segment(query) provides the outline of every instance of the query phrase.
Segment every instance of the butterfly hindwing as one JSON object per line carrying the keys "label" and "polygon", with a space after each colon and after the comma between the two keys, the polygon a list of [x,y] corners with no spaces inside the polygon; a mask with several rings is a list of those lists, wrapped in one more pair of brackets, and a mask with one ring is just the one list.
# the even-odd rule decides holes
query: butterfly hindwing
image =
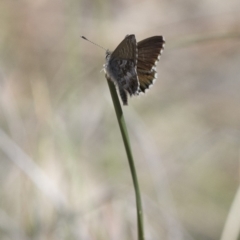
{"label": "butterfly hindwing", "polygon": [[149,38],[148,38],[138,42],[138,55],[137,68],[137,72],[139,80],[140,85],[139,90],[140,92],[144,92],[153,84],[157,77],[157,68],[156,70],[157,62],[159,61],[161,53],[164,47],[165,42],[162,36],[154,36]]}

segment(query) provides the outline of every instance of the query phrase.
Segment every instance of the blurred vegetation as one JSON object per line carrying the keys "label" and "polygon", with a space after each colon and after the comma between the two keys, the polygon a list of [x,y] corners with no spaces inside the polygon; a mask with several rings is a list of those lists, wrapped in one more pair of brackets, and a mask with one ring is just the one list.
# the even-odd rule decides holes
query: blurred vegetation
{"label": "blurred vegetation", "polygon": [[240,66],[240,0],[222,1],[207,0],[199,1],[142,1],[87,1],[1,0],[0,5],[0,230],[0,240],[17,239],[21,240],[36,239],[90,239],[103,240],[137,239],[134,191],[124,149],[104,74],[100,71],[105,60],[105,52],[81,39],[81,34],[106,48],[113,49],[128,34],[134,33],[139,40],[155,35],[164,35],[167,43],[158,67],[158,79],[153,88],[143,97],[129,99],[129,106],[123,109],[127,123],[140,184],[144,209],[146,239],[168,239],[211,240],[220,239],[239,186],[240,134]]}

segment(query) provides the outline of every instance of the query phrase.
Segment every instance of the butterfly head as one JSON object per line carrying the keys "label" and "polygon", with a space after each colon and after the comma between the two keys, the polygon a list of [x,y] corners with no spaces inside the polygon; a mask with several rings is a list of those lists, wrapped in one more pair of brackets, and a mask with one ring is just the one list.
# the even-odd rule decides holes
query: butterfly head
{"label": "butterfly head", "polygon": [[109,60],[111,55],[111,53],[107,48],[106,53],[105,60],[106,58],[106,60],[104,65],[103,65],[105,73],[106,73],[106,69],[108,65]]}
{"label": "butterfly head", "polygon": [[107,49],[106,52],[106,56],[105,57],[107,62],[109,59],[111,54],[110,50]]}

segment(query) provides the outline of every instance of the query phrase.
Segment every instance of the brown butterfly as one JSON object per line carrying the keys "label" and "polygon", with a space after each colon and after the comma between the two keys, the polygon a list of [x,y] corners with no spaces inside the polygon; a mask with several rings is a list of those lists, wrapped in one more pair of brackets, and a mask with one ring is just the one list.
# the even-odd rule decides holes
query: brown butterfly
{"label": "brown butterfly", "polygon": [[[127,105],[127,94],[131,95],[137,95],[140,93],[145,93],[153,84],[157,78],[157,70],[156,68],[162,52],[163,51],[165,42],[162,36],[154,36],[143,40],[137,43],[136,40],[135,35],[131,34],[126,36],[113,52],[106,50],[106,63],[104,66],[104,68],[107,78],[112,80],[118,88],[120,96],[124,105]],[[102,48],[102,47],[82,36],[82,38]]]}
{"label": "brown butterfly", "polygon": [[121,43],[117,47],[113,52],[106,50],[106,63],[104,66],[107,77],[113,81],[118,88],[120,96],[124,105],[127,105],[127,92],[130,96],[133,95],[137,95],[142,92],[145,93],[151,86],[157,78],[157,63],[164,48],[164,44],[165,42],[162,36],[154,36],[143,40],[137,43],[136,40],[135,35],[127,35]]}

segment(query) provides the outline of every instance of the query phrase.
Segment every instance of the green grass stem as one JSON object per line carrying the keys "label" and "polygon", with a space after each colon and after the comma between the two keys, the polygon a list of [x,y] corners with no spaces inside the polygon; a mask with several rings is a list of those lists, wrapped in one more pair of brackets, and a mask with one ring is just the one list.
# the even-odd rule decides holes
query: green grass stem
{"label": "green grass stem", "polygon": [[126,152],[129,164],[132,177],[134,186],[136,199],[137,215],[138,236],[138,240],[144,240],[144,232],[143,215],[141,199],[140,190],[138,183],[137,176],[134,164],[134,160],[132,154],[130,143],[127,130],[126,124],[125,122],[123,113],[116,90],[115,86],[111,80],[106,77],[109,87],[117,118],[120,129],[122,136]]}

